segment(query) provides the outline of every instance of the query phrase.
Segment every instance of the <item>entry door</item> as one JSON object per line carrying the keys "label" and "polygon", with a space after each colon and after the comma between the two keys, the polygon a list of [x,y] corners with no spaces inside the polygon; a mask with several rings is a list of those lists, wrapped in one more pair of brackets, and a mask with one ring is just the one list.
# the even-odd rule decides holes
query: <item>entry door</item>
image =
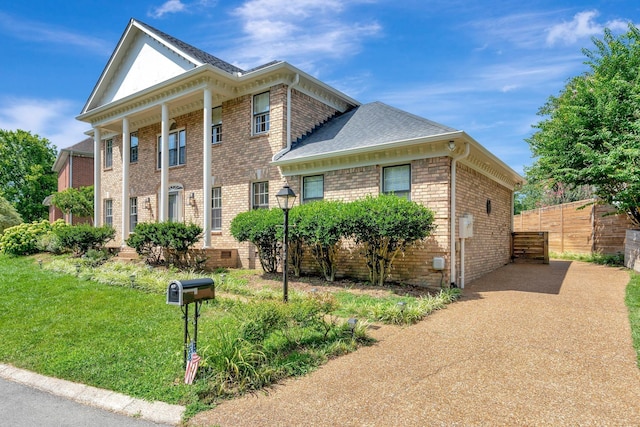
{"label": "entry door", "polygon": [[168,220],[171,222],[180,222],[181,219],[179,213],[179,192],[170,192],[168,200],[169,207],[168,208]]}

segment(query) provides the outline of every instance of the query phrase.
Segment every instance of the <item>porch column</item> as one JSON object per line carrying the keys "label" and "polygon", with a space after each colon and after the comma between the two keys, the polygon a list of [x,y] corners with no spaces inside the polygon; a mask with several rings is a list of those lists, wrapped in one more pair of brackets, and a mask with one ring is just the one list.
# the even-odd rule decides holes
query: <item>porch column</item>
{"label": "porch column", "polygon": [[161,184],[159,206],[159,222],[165,222],[168,218],[169,174],[169,108],[168,104],[164,103],[162,104],[161,133]]}
{"label": "porch column", "polygon": [[102,165],[101,154],[101,129],[96,127],[94,130],[94,226],[98,228],[101,224],[102,218],[101,183],[101,169]]}
{"label": "porch column", "polygon": [[122,122],[122,196],[121,204],[122,208],[121,217],[121,232],[122,230],[121,246],[125,247],[129,232],[129,175],[130,153],[130,141],[129,120],[126,116]]}
{"label": "porch column", "polygon": [[203,221],[203,248],[209,248],[211,245],[211,218],[212,214],[211,209],[212,198],[211,185],[211,171],[212,149],[212,100],[211,89],[205,87],[204,92],[204,116],[203,126],[204,130],[203,135]]}

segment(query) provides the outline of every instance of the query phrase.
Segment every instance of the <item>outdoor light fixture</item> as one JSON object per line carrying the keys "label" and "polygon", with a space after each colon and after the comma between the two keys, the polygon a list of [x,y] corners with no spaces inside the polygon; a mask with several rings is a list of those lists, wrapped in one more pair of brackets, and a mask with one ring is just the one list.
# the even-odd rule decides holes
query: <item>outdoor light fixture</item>
{"label": "outdoor light fixture", "polygon": [[225,280],[226,275],[225,274],[221,274],[220,277],[220,283],[223,284]]}
{"label": "outdoor light fixture", "polygon": [[42,260],[38,260],[38,263],[41,270],[43,267],[43,262]]}
{"label": "outdoor light fixture", "polygon": [[131,287],[134,287],[135,285],[135,278],[136,278],[135,274],[133,274],[129,276],[131,284]]}
{"label": "outdoor light fixture", "polygon": [[189,197],[189,205],[193,207],[195,207],[196,203],[195,196],[193,192],[192,192]]}
{"label": "outdoor light fixture", "polygon": [[353,338],[354,335],[356,326],[358,321],[357,318],[349,318],[347,322]]}
{"label": "outdoor light fixture", "polygon": [[406,303],[405,301],[401,301],[397,303],[397,307],[400,309],[401,313],[403,313],[406,307]]}
{"label": "outdoor light fixture", "polygon": [[448,147],[449,151],[453,152],[456,148],[456,145],[454,141],[452,140],[448,142]]}
{"label": "outdoor light fixture", "polygon": [[80,264],[78,262],[76,265],[75,263],[76,271],[76,275],[79,276],[81,268]]}
{"label": "outdoor light fixture", "polygon": [[144,201],[144,208],[148,210],[151,210],[151,206],[150,199],[148,196]]}
{"label": "outdoor light fixture", "polygon": [[287,276],[288,264],[288,211],[292,208],[297,195],[291,190],[287,183],[283,188],[275,195],[279,206],[284,212],[284,230],[283,253],[283,302],[288,302],[288,280]]}

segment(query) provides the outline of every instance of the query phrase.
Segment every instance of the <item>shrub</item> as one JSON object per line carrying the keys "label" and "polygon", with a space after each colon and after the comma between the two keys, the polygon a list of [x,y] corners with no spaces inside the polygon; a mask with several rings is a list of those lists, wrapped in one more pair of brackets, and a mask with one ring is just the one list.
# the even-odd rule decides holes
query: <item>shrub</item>
{"label": "shrub", "polygon": [[52,226],[47,219],[30,223],[26,223],[11,227],[6,229],[0,238],[0,250],[6,254],[17,255],[26,255],[36,253],[39,251],[38,243],[41,237],[51,231]]}
{"label": "shrub", "polygon": [[12,204],[5,199],[4,197],[0,196],[0,234],[6,229],[20,224],[22,223],[22,219],[20,215]]}
{"label": "shrub", "polygon": [[278,208],[274,208],[269,210],[259,209],[241,213],[236,216],[231,223],[230,231],[234,238],[240,242],[250,242],[256,246],[258,250],[259,257],[263,270],[270,273],[276,273],[280,259],[280,250],[281,248],[280,237],[282,233],[283,215],[282,211]]}
{"label": "shrub", "polygon": [[133,234],[128,238],[126,242],[130,247],[134,248],[139,255],[144,256],[148,263],[156,265],[161,263],[163,259],[169,264],[174,264],[181,267],[194,267],[202,261],[196,257],[189,257],[189,249],[199,240],[202,235],[202,228],[194,224],[187,225],[182,223],[172,222],[164,222],[162,223],[139,223],[136,227]]}
{"label": "shrub", "polygon": [[413,243],[426,237],[435,229],[433,212],[422,205],[394,195],[382,194],[376,197],[370,196],[347,204],[346,225],[355,242],[361,246],[369,272],[369,281],[373,284],[383,285],[389,276],[391,271],[393,261],[397,254]]}
{"label": "shrub", "polygon": [[344,211],[345,202],[337,201],[319,201],[295,207],[291,212],[294,224],[295,234],[299,240],[309,247],[314,258],[320,267],[327,281],[334,282],[337,266],[337,258],[342,238],[347,232]]}
{"label": "shrub", "polygon": [[54,232],[58,239],[60,245],[65,248],[73,252],[74,256],[78,257],[86,254],[90,250],[101,250],[108,241],[112,240],[115,236],[115,229],[109,226],[95,227],[88,224],[80,224],[80,225],[57,228]]}

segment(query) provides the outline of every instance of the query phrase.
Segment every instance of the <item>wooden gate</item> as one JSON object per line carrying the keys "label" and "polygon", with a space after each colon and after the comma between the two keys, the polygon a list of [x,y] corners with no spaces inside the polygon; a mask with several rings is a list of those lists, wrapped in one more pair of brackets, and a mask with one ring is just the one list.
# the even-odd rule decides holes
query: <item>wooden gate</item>
{"label": "wooden gate", "polygon": [[548,232],[512,232],[512,254],[511,256],[512,262],[518,261],[531,262],[540,262],[544,264],[549,264],[549,245]]}

